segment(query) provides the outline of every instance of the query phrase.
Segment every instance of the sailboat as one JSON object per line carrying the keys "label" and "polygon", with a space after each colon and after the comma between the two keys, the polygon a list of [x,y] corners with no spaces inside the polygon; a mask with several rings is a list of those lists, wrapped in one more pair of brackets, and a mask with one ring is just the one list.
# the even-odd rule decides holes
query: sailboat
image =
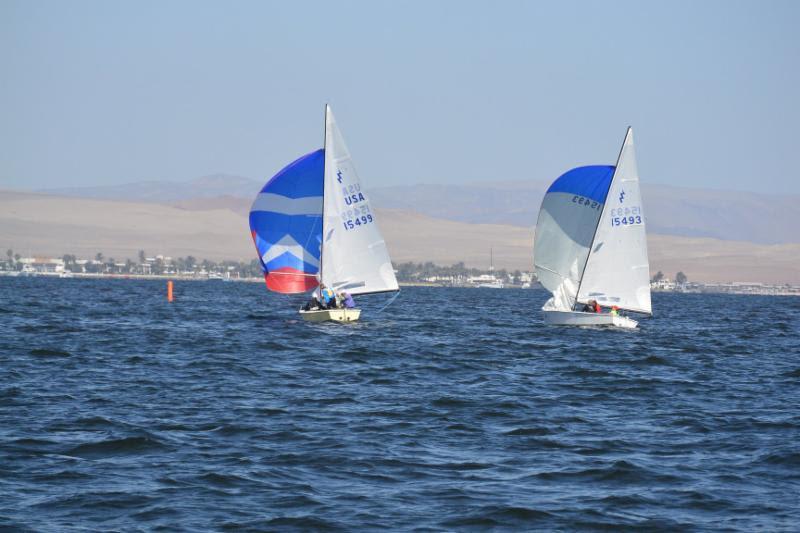
{"label": "sailboat", "polygon": [[[624,311],[652,315],[645,222],[641,199],[632,128],[629,126],[615,166],[587,166],[575,168],[565,173],[552,183],[543,199],[536,226],[534,246],[534,266],[539,282],[553,295],[542,308],[545,322],[551,324],[589,326],[594,325],[607,325],[625,328],[637,328],[637,321],[620,313]],[[611,312],[582,312],[582,307],[593,300],[602,306],[613,308]]]}
{"label": "sailboat", "polygon": [[475,280],[478,288],[486,288],[501,289],[505,287],[502,281],[498,279],[494,273],[493,258],[493,251],[490,247],[490,267],[488,275],[484,275],[478,276]]}
{"label": "sailboat", "polygon": [[[376,217],[356,172],[350,155],[330,107],[326,104],[324,147],[301,157],[288,165],[267,182],[252,204],[249,218],[251,232],[268,289],[283,294],[303,293],[316,288],[321,283],[339,293],[346,292],[353,296],[395,291],[399,289],[387,248],[378,226]],[[304,320],[316,322],[330,321],[350,322],[359,320],[361,310],[357,308],[299,311]]]}

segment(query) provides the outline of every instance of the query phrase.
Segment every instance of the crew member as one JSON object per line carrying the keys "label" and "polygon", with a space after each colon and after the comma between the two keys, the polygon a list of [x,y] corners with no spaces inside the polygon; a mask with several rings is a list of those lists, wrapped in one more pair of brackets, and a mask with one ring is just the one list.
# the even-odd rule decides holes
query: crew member
{"label": "crew member", "polygon": [[590,300],[582,307],[582,312],[593,313],[599,313],[602,311],[600,306],[596,300]]}
{"label": "crew member", "polygon": [[322,307],[324,308],[331,309],[336,307],[336,300],[334,291],[323,284],[320,284],[320,291]]}
{"label": "crew member", "polygon": [[343,307],[348,309],[355,308],[355,303],[352,297],[349,293],[345,292],[341,292],[340,297]]}

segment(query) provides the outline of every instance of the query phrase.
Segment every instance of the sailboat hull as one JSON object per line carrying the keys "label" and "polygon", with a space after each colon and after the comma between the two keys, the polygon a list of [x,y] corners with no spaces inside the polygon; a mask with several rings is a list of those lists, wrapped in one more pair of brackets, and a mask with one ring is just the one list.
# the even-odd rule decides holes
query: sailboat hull
{"label": "sailboat hull", "polygon": [[588,326],[608,326],[632,329],[637,327],[638,322],[627,317],[619,315],[613,315],[609,313],[590,313],[567,311],[543,310],[543,314],[545,323],[553,325]]}
{"label": "sailboat hull", "polygon": [[323,322],[330,321],[342,323],[359,321],[361,310],[354,308],[348,309],[335,309],[308,311],[299,311],[300,314],[305,321],[314,322]]}

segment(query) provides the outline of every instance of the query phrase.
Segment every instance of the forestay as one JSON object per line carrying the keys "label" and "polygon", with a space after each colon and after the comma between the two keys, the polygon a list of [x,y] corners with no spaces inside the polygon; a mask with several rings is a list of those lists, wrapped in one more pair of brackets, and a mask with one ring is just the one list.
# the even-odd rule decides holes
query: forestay
{"label": "forestay", "polygon": [[577,301],[584,302],[593,299],[606,306],[616,305],[620,308],[648,314],[652,312],[650,292],[649,271],[645,225],[635,153],[632,129],[628,128],[606,203],[604,207],[580,286]]}
{"label": "forestay", "polygon": [[297,159],[279,172],[264,186],[252,205],[249,217],[251,234],[257,250],[267,287],[271,290],[282,293],[295,293],[304,292],[318,286],[317,276],[320,265],[320,249],[322,229],[324,152],[320,149]]}
{"label": "forestay", "polygon": [[614,170],[613,166],[585,166],[570,170],[557,179],[546,192],[540,210],[536,226],[534,241],[534,264],[538,281],[554,295],[545,305],[544,309],[569,310],[574,306],[593,236],[605,202]]}
{"label": "forestay", "polygon": [[321,282],[337,291],[344,290],[354,295],[399,290],[386,245],[379,230],[375,214],[363,189],[342,136],[337,126],[330,107],[326,106],[324,191],[324,235],[322,250]]}

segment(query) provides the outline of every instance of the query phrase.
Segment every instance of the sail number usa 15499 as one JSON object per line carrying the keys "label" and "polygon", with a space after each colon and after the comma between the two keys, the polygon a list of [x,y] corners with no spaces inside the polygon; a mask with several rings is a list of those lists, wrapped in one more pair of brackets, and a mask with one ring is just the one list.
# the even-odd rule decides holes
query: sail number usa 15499
{"label": "sail number usa 15499", "polygon": [[361,226],[374,222],[374,218],[370,211],[369,205],[362,205],[351,209],[349,209],[341,213],[342,222],[343,226],[346,231],[354,230]]}
{"label": "sail number usa 15499", "polygon": [[357,217],[353,219],[349,219],[343,222],[344,230],[350,230],[354,229],[358,226],[365,225],[373,222],[373,218],[371,214],[370,214]]}

